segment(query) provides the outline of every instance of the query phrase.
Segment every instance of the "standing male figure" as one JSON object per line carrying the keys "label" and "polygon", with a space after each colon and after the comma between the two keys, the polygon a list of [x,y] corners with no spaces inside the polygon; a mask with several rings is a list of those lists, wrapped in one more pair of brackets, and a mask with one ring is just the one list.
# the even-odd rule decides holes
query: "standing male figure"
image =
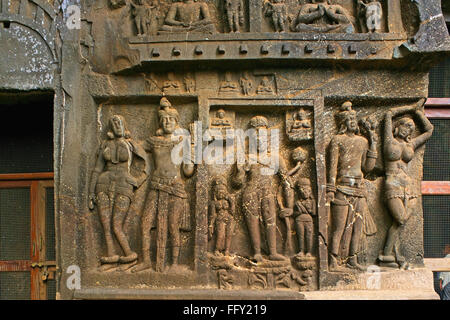
{"label": "standing male figure", "polygon": [[368,210],[363,182],[363,173],[369,173],[375,166],[377,157],[375,133],[372,129],[368,130],[369,140],[359,134],[359,127],[357,122],[356,113],[352,108],[352,102],[345,102],[337,114],[338,134],[331,139],[330,146],[330,157],[328,175],[327,191],[328,205],[331,205],[331,219],[332,224],[331,243],[329,257],[329,271],[337,271],[340,260],[348,261],[346,266],[360,270],[366,269],[357,262],[357,254],[359,253],[361,240],[364,231],[367,236],[376,233],[376,227]]}
{"label": "standing male figure", "polygon": [[156,272],[163,272],[165,265],[165,257],[168,235],[171,241],[172,266],[177,266],[180,249],[180,230],[183,220],[190,212],[185,185],[181,175],[181,171],[187,179],[194,174],[194,163],[175,164],[172,158],[172,150],[184,137],[177,137],[173,134],[179,126],[180,117],[177,111],[164,96],[160,102],[160,109],[158,113],[160,127],[157,131],[155,136],[151,136],[145,143],[144,149],[152,154],[154,164],[150,182],[150,191],[147,197],[141,222],[142,234],[143,261],[132,270],[132,272],[142,271],[151,267],[150,254],[150,231],[156,218]]}
{"label": "standing male figure", "polygon": [[239,32],[239,26],[244,24],[243,0],[225,0],[225,5],[227,16],[228,25],[230,30],[230,32]]}

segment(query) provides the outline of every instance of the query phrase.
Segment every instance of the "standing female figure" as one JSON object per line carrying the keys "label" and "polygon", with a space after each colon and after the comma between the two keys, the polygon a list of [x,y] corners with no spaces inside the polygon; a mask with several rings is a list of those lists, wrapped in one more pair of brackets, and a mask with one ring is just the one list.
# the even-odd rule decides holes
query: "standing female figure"
{"label": "standing female figure", "polygon": [[[408,220],[411,214],[408,209],[408,205],[411,200],[419,197],[419,192],[414,189],[413,179],[408,171],[409,164],[414,156],[415,150],[421,146],[431,137],[433,130],[433,126],[420,109],[426,100],[422,99],[414,107],[405,107],[397,108],[387,112],[385,116],[384,158],[386,171],[385,189],[387,206],[393,220],[390,228],[388,231],[383,254],[378,257],[380,261],[397,265],[397,262],[402,267],[406,265],[405,259],[397,255],[397,244],[399,237],[399,230]],[[412,138],[415,128],[415,124],[412,118],[405,116],[399,119],[393,128],[393,117],[413,112],[424,127],[424,132],[415,138]],[[394,257],[394,247],[396,252]]]}
{"label": "standing female figure", "polygon": [[[101,264],[128,263],[136,261],[138,256],[135,252],[131,250],[128,240],[124,232],[123,225],[134,194],[134,189],[140,186],[147,176],[147,164],[141,175],[137,178],[132,175],[130,170],[134,155],[138,156],[146,163],[145,151],[131,140],[125,126],[125,122],[123,117],[119,115],[114,115],[109,122],[110,130],[107,135],[108,137],[101,145],[98,152],[95,168],[91,178],[89,194],[89,208],[94,210],[94,205],[97,204],[100,217],[106,241],[107,255],[100,258]],[[116,253],[113,240],[113,233],[124,253],[122,257]]]}

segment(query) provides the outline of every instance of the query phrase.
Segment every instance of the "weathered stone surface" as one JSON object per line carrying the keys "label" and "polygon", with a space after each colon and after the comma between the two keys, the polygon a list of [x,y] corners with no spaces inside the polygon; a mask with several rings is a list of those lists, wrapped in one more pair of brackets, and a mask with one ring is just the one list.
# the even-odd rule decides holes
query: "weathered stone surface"
{"label": "weathered stone surface", "polygon": [[[0,89],[55,90],[55,177],[60,298],[203,298],[216,291],[219,298],[305,298],[299,291],[336,290],[364,290],[375,266],[380,265],[382,284],[380,290],[423,290],[432,286],[430,275],[423,271],[423,224],[420,189],[424,146],[433,129],[423,114],[423,99],[427,96],[429,67],[450,51],[450,41],[438,1],[314,1],[272,0],[188,1],[107,0],[83,2],[80,29],[68,27],[68,12],[58,14],[47,3],[35,0],[36,8],[24,10],[25,1],[2,2],[0,20],[11,23],[0,31],[2,47],[15,54],[0,57]],[[257,142],[255,150],[244,144],[242,150],[222,143],[238,143],[247,129],[248,143]],[[75,275],[66,272],[74,264],[81,272],[80,288],[68,285]],[[176,136],[181,128],[187,139]],[[251,162],[262,153],[268,157]],[[229,155],[242,158],[226,161]]]}

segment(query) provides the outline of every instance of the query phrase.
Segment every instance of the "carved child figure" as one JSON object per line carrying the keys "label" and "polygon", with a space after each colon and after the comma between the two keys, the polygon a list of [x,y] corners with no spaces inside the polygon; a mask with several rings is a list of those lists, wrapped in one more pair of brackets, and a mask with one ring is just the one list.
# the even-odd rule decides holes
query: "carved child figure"
{"label": "carved child figure", "polygon": [[271,16],[273,25],[276,32],[285,32],[286,30],[287,12],[286,5],[283,0],[272,0],[265,3],[265,12],[266,16]]}
{"label": "carved child figure", "polygon": [[225,0],[225,6],[227,14],[227,19],[230,32],[239,32],[239,26],[243,25],[244,21],[244,11],[243,0]]}
{"label": "carved child figure", "polygon": [[218,178],[214,181],[213,188],[213,200],[209,207],[209,225],[208,234],[211,239],[215,230],[216,236],[215,254],[218,255],[223,252],[224,255],[229,255],[232,238],[232,235],[234,227],[234,219],[233,215],[235,211],[235,205],[233,197],[228,194],[226,182],[224,178]]}
{"label": "carved child figure", "polygon": [[297,192],[298,198],[295,202],[294,211],[295,224],[297,232],[299,247],[298,256],[306,255],[307,257],[311,256],[313,241],[313,216],[316,216],[316,203],[313,196],[310,179],[305,178],[299,178],[296,183],[295,186]]}

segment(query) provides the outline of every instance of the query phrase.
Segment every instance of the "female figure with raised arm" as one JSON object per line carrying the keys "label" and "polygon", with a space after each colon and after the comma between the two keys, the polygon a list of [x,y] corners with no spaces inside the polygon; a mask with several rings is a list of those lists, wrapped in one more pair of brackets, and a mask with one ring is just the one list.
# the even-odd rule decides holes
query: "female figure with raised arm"
{"label": "female figure with raised arm", "polygon": [[[386,197],[386,203],[393,220],[392,225],[388,231],[383,254],[378,257],[380,261],[403,267],[407,266],[405,260],[397,254],[397,244],[399,237],[399,229],[407,222],[410,217],[410,213],[408,209],[408,205],[411,200],[419,197],[419,191],[414,190],[413,183],[413,179],[408,171],[408,166],[414,156],[416,149],[423,145],[431,136],[433,131],[433,126],[427,118],[421,108],[426,99],[422,99],[414,107],[400,107],[387,112],[385,116],[384,149],[384,157],[386,173],[385,187]],[[409,113],[415,115],[423,126],[424,132],[415,138],[411,138],[416,128],[413,118],[406,116],[401,117],[393,126],[393,118],[397,116],[408,114]],[[394,256],[394,248],[396,252]]]}

